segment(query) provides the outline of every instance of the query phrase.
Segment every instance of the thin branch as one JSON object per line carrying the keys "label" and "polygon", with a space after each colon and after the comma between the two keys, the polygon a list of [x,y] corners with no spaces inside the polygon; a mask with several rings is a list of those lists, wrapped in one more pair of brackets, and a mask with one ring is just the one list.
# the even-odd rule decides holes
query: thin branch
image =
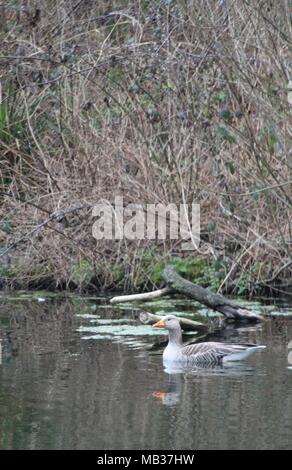
{"label": "thin branch", "polygon": [[68,214],[76,212],[80,210],[88,208],[91,208],[95,205],[86,203],[76,207],[63,210],[54,212],[48,218],[28,232],[23,236],[9,245],[5,250],[1,251],[0,256],[3,256],[13,249],[18,245],[24,242],[27,242],[31,237],[33,235],[38,231],[49,224],[52,221],[60,218],[64,218]]}

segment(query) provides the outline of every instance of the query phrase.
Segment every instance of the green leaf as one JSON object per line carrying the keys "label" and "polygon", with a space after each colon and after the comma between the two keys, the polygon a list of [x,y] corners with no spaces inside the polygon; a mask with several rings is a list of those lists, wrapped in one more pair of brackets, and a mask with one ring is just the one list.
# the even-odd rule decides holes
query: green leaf
{"label": "green leaf", "polygon": [[228,110],[230,109],[225,108],[223,109],[221,109],[219,113],[219,117],[225,121],[225,122],[229,123],[232,119],[232,113]]}
{"label": "green leaf", "polygon": [[4,222],[2,225],[2,230],[8,234],[12,232],[12,227],[10,223],[11,222]]}
{"label": "green leaf", "polygon": [[216,227],[216,223],[209,223],[207,226],[207,230],[210,231],[214,231]]}
{"label": "green leaf", "polygon": [[224,127],[220,126],[218,126],[216,132],[217,136],[222,140],[226,141],[230,143],[235,143],[236,141],[235,137]]}
{"label": "green leaf", "polygon": [[224,90],[221,91],[214,95],[215,100],[220,102],[224,102],[227,98],[228,100],[228,92]]}

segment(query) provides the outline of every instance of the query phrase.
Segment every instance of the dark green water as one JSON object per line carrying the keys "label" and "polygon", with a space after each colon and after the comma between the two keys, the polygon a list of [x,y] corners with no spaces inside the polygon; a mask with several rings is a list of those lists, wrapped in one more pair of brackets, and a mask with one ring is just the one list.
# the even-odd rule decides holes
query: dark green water
{"label": "dark green water", "polygon": [[125,318],[134,326],[138,323],[135,312],[128,310],[119,311],[97,306],[96,311],[92,302],[72,299],[40,302],[33,300],[6,300],[2,298],[0,308],[0,338],[2,346],[2,362],[0,366],[0,449],[274,449],[292,449],[292,370],[288,368],[288,344],[292,337],[292,320],[277,318],[255,327],[239,328],[229,327],[216,336],[216,340],[243,342],[249,341],[267,345],[267,349],[253,356],[243,363],[227,367],[168,374],[163,369],[161,351],[157,346],[161,336],[113,337],[105,333],[102,339],[84,339],[86,334],[78,328],[94,324],[91,317],[80,317],[80,313],[92,313],[104,319]]}

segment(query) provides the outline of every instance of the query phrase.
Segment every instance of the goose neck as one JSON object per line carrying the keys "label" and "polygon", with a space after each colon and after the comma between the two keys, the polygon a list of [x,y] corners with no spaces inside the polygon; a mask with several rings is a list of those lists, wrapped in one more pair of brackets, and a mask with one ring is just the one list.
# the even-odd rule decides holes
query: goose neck
{"label": "goose neck", "polygon": [[169,330],[169,342],[170,344],[174,344],[178,346],[181,346],[182,344],[182,331],[180,330]]}

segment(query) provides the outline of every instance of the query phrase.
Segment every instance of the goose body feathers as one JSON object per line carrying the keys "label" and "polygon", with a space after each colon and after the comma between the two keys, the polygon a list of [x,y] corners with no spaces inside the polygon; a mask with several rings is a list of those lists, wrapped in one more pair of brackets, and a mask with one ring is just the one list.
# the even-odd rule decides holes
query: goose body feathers
{"label": "goose body feathers", "polygon": [[248,357],[256,351],[266,347],[254,344],[232,344],[216,342],[209,342],[197,343],[184,346],[182,340],[182,332],[179,321],[174,315],[169,315],[164,317],[160,321],[153,325],[153,327],[162,328],[166,328],[169,333],[169,342],[163,353],[163,360],[167,362],[172,362],[174,361],[192,363],[197,365],[216,364],[227,361],[239,361]]}

